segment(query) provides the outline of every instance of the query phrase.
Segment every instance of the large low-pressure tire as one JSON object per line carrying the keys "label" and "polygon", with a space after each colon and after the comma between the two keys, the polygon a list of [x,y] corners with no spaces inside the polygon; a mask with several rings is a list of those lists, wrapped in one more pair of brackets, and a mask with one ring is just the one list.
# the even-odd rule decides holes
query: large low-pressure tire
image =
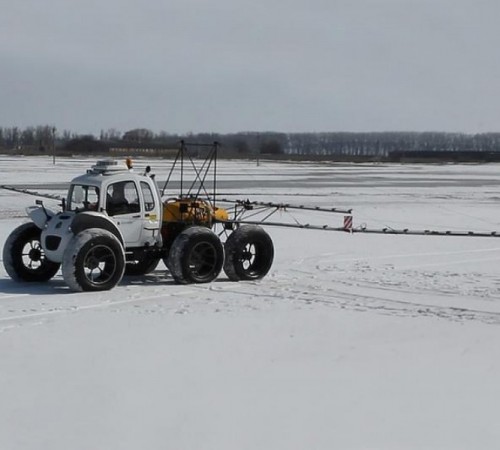
{"label": "large low-pressure tire", "polygon": [[222,268],[224,257],[224,250],[221,241],[215,233],[206,227],[195,226],[186,229],[180,233],[174,241],[170,250],[167,265],[170,270],[172,276],[176,282],[181,284],[198,283],[207,283],[213,281],[219,274]]}
{"label": "large low-pressure tire", "polygon": [[125,268],[125,275],[130,276],[141,276],[149,273],[155,270],[159,263],[161,259],[157,257],[151,257],[151,255],[145,254],[139,256],[135,261],[127,262]]}
{"label": "large low-pressure tire", "polygon": [[254,280],[262,278],[268,273],[272,265],[274,254],[274,247],[271,237],[260,227],[256,225],[245,225],[238,228],[230,234],[225,244],[225,254],[224,271],[230,280],[234,281],[247,280]]}
{"label": "large low-pressure tire", "polygon": [[73,291],[101,291],[111,289],[119,283],[123,276],[125,267],[125,257],[123,247],[117,238],[110,232],[102,229],[92,228],[79,233],[71,239],[63,255],[62,271],[65,282]]}
{"label": "large low-pressure tire", "polygon": [[34,223],[30,222],[22,225],[15,229],[8,237],[3,249],[3,261],[5,269],[9,276],[16,281],[31,282],[44,282],[49,280],[58,272],[60,265],[47,259],[45,253],[42,248],[40,239],[41,231]]}

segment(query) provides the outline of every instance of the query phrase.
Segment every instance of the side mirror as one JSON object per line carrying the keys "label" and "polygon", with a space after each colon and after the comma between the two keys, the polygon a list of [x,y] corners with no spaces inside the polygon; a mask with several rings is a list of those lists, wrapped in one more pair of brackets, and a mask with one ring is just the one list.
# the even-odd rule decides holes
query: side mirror
{"label": "side mirror", "polygon": [[43,211],[45,214],[48,220],[50,220],[51,216],[50,216],[45,208],[45,207],[42,200],[37,199],[35,202],[35,204],[41,206]]}

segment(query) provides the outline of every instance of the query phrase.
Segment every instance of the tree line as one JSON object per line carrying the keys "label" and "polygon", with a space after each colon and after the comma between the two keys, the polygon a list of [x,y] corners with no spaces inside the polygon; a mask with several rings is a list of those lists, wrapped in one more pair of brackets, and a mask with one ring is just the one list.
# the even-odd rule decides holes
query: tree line
{"label": "tree line", "polygon": [[68,130],[58,131],[54,126],[42,125],[23,128],[13,127],[0,127],[0,150],[42,152],[53,151],[73,153],[105,153],[116,147],[135,149],[146,148],[161,150],[176,148],[180,140],[195,143],[210,143],[218,140],[222,145],[221,149],[228,154],[245,156],[260,155],[288,155],[334,157],[376,157],[385,158],[396,152],[500,152],[500,133],[467,134],[463,133],[431,132],[328,132],[319,133],[240,132],[231,134],[201,133],[175,134],[162,131],[157,133],[145,128],[137,128],[124,132],[114,129],[102,130],[98,136],[78,134]]}

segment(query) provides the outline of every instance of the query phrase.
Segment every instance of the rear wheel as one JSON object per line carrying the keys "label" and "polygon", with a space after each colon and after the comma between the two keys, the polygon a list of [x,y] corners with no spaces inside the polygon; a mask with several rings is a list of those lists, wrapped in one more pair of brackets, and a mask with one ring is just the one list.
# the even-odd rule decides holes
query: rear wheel
{"label": "rear wheel", "polygon": [[104,229],[86,229],[73,237],[65,251],[63,258],[62,271],[65,282],[73,291],[101,291],[111,289],[119,283],[123,276],[125,267],[125,259],[123,247],[117,238],[111,233]]}
{"label": "rear wheel", "polygon": [[205,283],[213,281],[219,274],[222,268],[224,257],[224,252],[222,244],[217,235],[207,228],[197,226],[188,228],[179,234],[174,241],[169,253],[167,265],[175,281],[182,284],[195,283]]}
{"label": "rear wheel", "polygon": [[49,280],[58,272],[60,265],[47,259],[44,251],[41,245],[41,231],[34,223],[30,222],[22,225],[15,229],[9,236],[3,248],[3,261],[5,269],[9,276],[16,281],[33,282],[44,282]]}
{"label": "rear wheel", "polygon": [[274,248],[272,240],[268,233],[260,227],[256,225],[244,225],[232,232],[225,244],[225,255],[224,270],[229,279],[233,281],[259,279],[265,276],[271,268],[274,256]]}

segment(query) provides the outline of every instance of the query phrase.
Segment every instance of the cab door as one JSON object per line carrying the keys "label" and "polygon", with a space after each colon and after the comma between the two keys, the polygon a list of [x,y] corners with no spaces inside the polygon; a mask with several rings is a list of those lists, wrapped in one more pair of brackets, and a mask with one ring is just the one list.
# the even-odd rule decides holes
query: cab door
{"label": "cab door", "polygon": [[[143,224],[142,237],[143,241],[152,244],[159,241],[160,237],[161,217],[161,210],[158,197],[155,193],[154,188],[150,182],[140,180],[140,189],[143,201],[144,217]],[[155,183],[153,179],[151,183]]]}
{"label": "cab door", "polygon": [[109,184],[106,191],[106,210],[108,215],[113,218],[122,233],[126,247],[135,247],[142,246],[143,217],[144,211],[141,207],[141,203],[137,184],[131,179],[126,181],[120,181]]}

